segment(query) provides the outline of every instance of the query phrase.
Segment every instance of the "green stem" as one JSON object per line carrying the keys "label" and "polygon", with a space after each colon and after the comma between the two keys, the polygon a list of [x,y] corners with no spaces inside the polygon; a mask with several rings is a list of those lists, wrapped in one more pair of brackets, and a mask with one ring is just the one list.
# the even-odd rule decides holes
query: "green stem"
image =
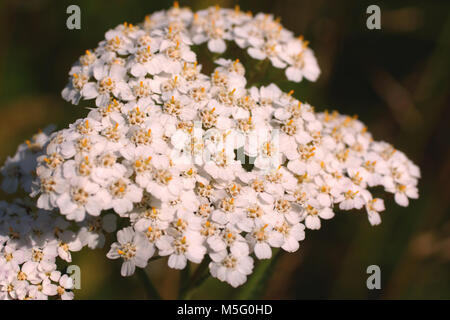
{"label": "green stem", "polygon": [[193,294],[196,290],[199,287],[211,276],[209,275],[211,274],[207,273],[202,276],[201,276],[197,282],[197,284],[193,286],[193,287],[188,290],[184,296],[184,299],[187,300],[191,299],[191,298]]}
{"label": "green stem", "polygon": [[261,299],[265,291],[269,281],[272,275],[276,265],[281,256],[283,251],[278,248],[273,250],[273,255],[271,259],[264,260],[260,260],[257,265],[254,269],[252,276],[247,280],[246,284],[241,287],[238,293],[235,298],[239,300],[250,300]]}
{"label": "green stem", "polygon": [[180,271],[179,291],[178,292],[178,299],[183,299],[183,298],[185,295],[185,291],[187,290],[189,282],[190,274],[190,265],[189,261],[188,261],[185,268]]}
{"label": "green stem", "polygon": [[151,258],[148,260],[148,263],[158,260],[164,257],[162,256],[155,256]]}
{"label": "green stem", "polygon": [[201,285],[209,276],[209,273],[207,272],[210,260],[210,259],[205,257],[199,266],[198,266],[189,282],[187,284],[185,288],[181,293],[180,291],[179,299],[190,299],[195,289]]}
{"label": "green stem", "polygon": [[151,281],[148,275],[145,270],[145,269],[138,268],[137,267],[136,272],[144,286],[146,291],[149,298],[155,300],[160,300],[162,299],[160,295],[155,287]]}

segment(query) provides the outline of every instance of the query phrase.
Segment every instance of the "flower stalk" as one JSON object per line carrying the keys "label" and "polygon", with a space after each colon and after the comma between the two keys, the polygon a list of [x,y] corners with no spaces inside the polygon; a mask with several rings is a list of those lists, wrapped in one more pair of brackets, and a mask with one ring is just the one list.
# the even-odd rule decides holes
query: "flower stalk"
{"label": "flower stalk", "polygon": [[138,268],[136,272],[140,280],[140,281],[144,287],[148,297],[151,299],[156,300],[161,300],[162,298],[153,284],[148,274],[145,269]]}

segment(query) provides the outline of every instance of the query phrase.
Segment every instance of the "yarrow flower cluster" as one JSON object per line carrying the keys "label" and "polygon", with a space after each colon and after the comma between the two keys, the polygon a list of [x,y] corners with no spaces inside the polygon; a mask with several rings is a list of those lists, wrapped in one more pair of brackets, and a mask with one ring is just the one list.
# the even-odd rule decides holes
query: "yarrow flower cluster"
{"label": "yarrow flower cluster", "polygon": [[[257,87],[247,83],[245,65],[240,60],[215,59],[216,67],[210,75],[202,73],[193,48],[204,43],[212,53],[224,53],[230,41],[246,50],[250,57],[260,60],[268,59],[274,67],[284,69],[288,80],[298,82],[305,78],[314,82],[320,72],[313,53],[304,39],[297,38],[270,15],[243,13],[237,8],[233,10],[214,7],[194,13],[175,4],[173,8],[150,15],[138,26],[125,23],[108,32],[95,50],[88,50],[71,69],[69,83],[62,93],[63,98],[77,105],[82,100],[95,100],[95,105],[86,117],[59,131],[40,133],[34,140],[21,146],[13,158],[9,158],[2,170],[4,191],[15,192],[19,185],[36,200],[37,209],[30,204],[3,204],[4,212],[0,239],[4,258],[0,258],[0,282],[4,298],[44,298],[58,294],[64,299],[72,296],[67,278],[53,276],[56,256],[70,262],[70,251],[78,251],[84,246],[94,249],[104,245],[106,232],[115,232],[116,217],[125,221],[107,255],[109,259],[122,259],[122,276],[132,276],[136,267],[145,268],[151,258],[167,256],[169,268],[184,269],[188,262],[199,263],[207,259],[211,275],[236,287],[242,285],[253,271],[254,259],[271,259],[273,247],[294,253],[305,236],[305,229],[320,229],[321,221],[333,218],[336,210],[365,209],[372,226],[381,223],[380,212],[385,210],[383,199],[373,197],[369,189],[378,186],[395,195],[395,201],[401,206],[418,197],[417,185],[421,171],[404,154],[385,142],[374,141],[364,124],[354,117],[325,112],[319,113],[309,104],[294,98],[293,92],[285,93],[275,84]],[[42,258],[37,262],[29,252],[42,251]]]}
{"label": "yarrow flower cluster", "polygon": [[[77,233],[71,230],[72,224],[57,213],[51,212],[36,208],[35,204],[28,199],[26,200],[18,199],[11,203],[0,201],[0,299],[47,299],[51,297],[58,297],[62,299],[73,299],[73,294],[72,290],[74,285],[72,278],[58,270],[57,266],[61,261],[72,262],[71,252],[79,251],[84,246],[93,241],[90,237],[96,232],[101,232],[101,226],[99,230],[87,229],[87,225],[79,224]],[[94,225],[92,218],[90,225]]]}

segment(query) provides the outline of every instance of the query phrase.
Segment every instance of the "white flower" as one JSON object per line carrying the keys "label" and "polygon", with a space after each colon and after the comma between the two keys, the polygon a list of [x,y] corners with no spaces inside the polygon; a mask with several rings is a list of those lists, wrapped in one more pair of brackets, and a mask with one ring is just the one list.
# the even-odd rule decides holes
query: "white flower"
{"label": "white flower", "polygon": [[188,260],[195,263],[200,263],[207,249],[203,245],[203,239],[198,232],[187,232],[177,237],[167,236],[163,236],[156,244],[159,250],[160,256],[165,256],[169,255],[168,265],[172,268],[177,269],[184,269]]}
{"label": "white flower", "polygon": [[60,209],[61,213],[67,216],[68,219],[78,221],[82,221],[85,217],[86,212],[93,216],[98,216],[103,209],[107,207],[106,201],[108,197],[108,193],[98,185],[89,181],[88,179],[80,177],[71,179],[71,184],[68,191],[58,196],[56,203]]}
{"label": "white flower", "polygon": [[293,41],[287,44],[287,45],[282,51],[281,56],[283,60],[287,62],[289,66],[286,70],[286,77],[290,80],[296,82],[300,82],[302,79],[304,77],[310,81],[316,81],[320,73],[320,70],[317,64],[317,62],[311,49],[307,48],[307,42],[299,40],[301,41]]}
{"label": "white flower", "polygon": [[148,183],[146,187],[146,191],[154,196],[164,202],[169,201],[176,200],[181,193],[183,185],[180,178],[178,176],[178,171],[174,168],[169,168],[169,159],[166,157],[158,157],[151,160],[154,167],[153,172],[153,179],[148,181]]}
{"label": "white flower", "polygon": [[[224,24],[225,21],[221,20],[215,20],[214,18],[208,17],[210,19],[204,19],[205,23],[200,30],[200,27],[192,39],[194,43],[199,44],[206,42],[208,49],[212,52],[221,53],[225,52],[226,48],[226,44],[224,40],[232,40],[231,35]],[[197,17],[196,19],[202,19]]]}
{"label": "white flower", "polygon": [[132,66],[130,71],[132,75],[138,78],[150,74],[152,75],[160,73],[162,69],[161,63],[164,62],[162,54],[154,54],[158,50],[159,44],[159,40],[152,38],[150,38],[150,42],[148,43],[147,47],[142,47],[137,50],[134,56],[134,60],[135,62]]}
{"label": "white flower", "polygon": [[351,181],[345,180],[341,185],[335,192],[335,202],[339,204],[339,208],[342,210],[361,209],[366,202],[364,197],[365,193],[365,189],[360,188]]}
{"label": "white flower", "polygon": [[101,73],[97,76],[98,84],[93,82],[89,82],[85,84],[81,92],[82,96],[86,99],[91,99],[96,98],[96,106],[104,106],[109,103],[111,94],[115,97],[127,101],[133,98],[130,87],[128,85],[125,80],[126,72],[127,70],[122,66],[114,64],[107,73]]}
{"label": "white flower", "polygon": [[148,259],[152,256],[154,252],[148,243],[147,238],[141,233],[137,233],[130,227],[117,231],[117,238],[118,242],[113,243],[110,250],[107,255],[108,258],[113,259],[123,258],[123,262],[121,272],[121,276],[130,276],[134,274],[136,266],[142,268],[146,267]]}
{"label": "white flower", "polygon": [[239,255],[243,254],[248,255],[249,253],[249,246],[245,238],[240,234],[238,229],[225,228],[219,233],[213,235],[207,239],[208,246],[210,247],[212,251],[209,254],[212,260],[223,259],[227,254],[227,248]]}
{"label": "white flower", "polygon": [[309,229],[315,230],[320,229],[321,225],[321,218],[326,220],[330,219],[334,217],[334,213],[330,207],[325,207],[321,205],[317,200],[313,199],[309,200],[304,209],[304,216],[305,226]]}
{"label": "white flower", "polygon": [[381,218],[379,212],[384,211],[385,209],[384,201],[382,199],[376,198],[371,200],[366,203],[366,210],[368,215],[368,219],[371,225],[377,225],[381,223]]}
{"label": "white flower", "polygon": [[299,246],[299,241],[304,240],[305,236],[305,227],[302,223],[298,223],[293,225],[284,222],[279,224],[274,229],[281,234],[282,234],[284,242],[281,246],[282,249],[288,252],[294,252],[298,250]]}
{"label": "white flower", "polygon": [[73,292],[69,291],[73,288],[74,284],[73,283],[73,279],[67,275],[66,274],[62,275],[58,272],[52,274],[52,280],[57,281],[58,283],[56,290],[56,292],[61,299],[64,300],[72,300],[74,296]]}
{"label": "white flower", "polygon": [[7,245],[2,248],[2,252],[3,254],[0,258],[1,265],[11,270],[18,267],[21,264],[25,262],[28,258],[29,254],[30,253],[23,249],[16,249],[12,246]]}
{"label": "white flower", "polygon": [[[33,179],[32,175],[36,167],[36,159],[42,154],[44,147],[50,140],[50,133],[54,130],[54,126],[50,125],[43,130],[34,135],[31,139],[20,145],[13,157],[7,157],[4,165],[0,169],[3,178],[1,186],[2,190],[9,194],[16,192],[20,186],[25,192],[30,193]],[[59,159],[52,159],[56,163]]]}
{"label": "white flower", "polygon": [[283,236],[278,232],[274,230],[266,223],[258,221],[255,225],[253,231],[249,233],[246,237],[250,244],[255,254],[258,259],[270,259],[272,256],[272,252],[271,247],[280,247],[284,242]]}
{"label": "white flower", "polygon": [[87,219],[83,221],[82,226],[79,233],[79,237],[81,242],[83,246],[87,246],[92,249],[99,248],[103,248],[105,241],[105,237],[104,232],[110,233],[116,231],[116,223],[117,217],[113,214],[107,214],[102,217],[96,217]]}
{"label": "white flower", "polygon": [[[40,299],[44,300],[51,296],[59,295],[63,299],[73,297],[73,293],[65,291],[71,287],[67,281],[67,276],[61,277],[61,272],[57,271],[56,260],[58,256],[67,261],[71,261],[70,251],[79,251],[81,247],[78,235],[66,229],[70,225],[60,216],[52,213],[34,209],[31,201],[17,200],[13,204],[4,203],[7,210],[3,216],[4,220],[0,223],[0,229],[3,243],[0,247],[0,297],[4,299]],[[58,285],[52,283],[60,281]]]}
{"label": "white flower", "polygon": [[385,190],[394,194],[395,202],[400,205],[405,207],[408,206],[409,202],[408,198],[415,199],[419,198],[418,197],[418,190],[416,186],[411,183],[403,184],[399,183],[392,186],[390,186]]}
{"label": "white flower", "polygon": [[80,240],[75,233],[69,230],[67,230],[58,236],[60,240],[58,246],[58,254],[60,258],[68,262],[72,262],[71,252],[76,252],[81,250],[82,248],[82,244]]}
{"label": "white flower", "polygon": [[143,191],[139,187],[132,183],[129,179],[125,178],[121,178],[109,184],[107,188],[109,192],[108,196],[105,195],[104,201],[107,203],[106,209],[112,208],[118,215],[123,215],[131,211],[133,207],[133,203],[141,201]]}
{"label": "white flower", "polygon": [[216,261],[211,262],[209,265],[210,271],[212,276],[222,281],[229,283],[232,287],[237,287],[241,285],[246,282],[247,276],[252,273],[253,267],[253,259],[246,254],[239,252],[235,253],[231,252],[221,259]]}
{"label": "white flower", "polygon": [[272,65],[278,68],[283,68],[287,65],[280,59],[280,55],[282,51],[282,47],[276,42],[263,42],[260,47],[250,47],[248,50],[248,54],[252,57],[258,60],[263,60],[267,58],[272,62]]}

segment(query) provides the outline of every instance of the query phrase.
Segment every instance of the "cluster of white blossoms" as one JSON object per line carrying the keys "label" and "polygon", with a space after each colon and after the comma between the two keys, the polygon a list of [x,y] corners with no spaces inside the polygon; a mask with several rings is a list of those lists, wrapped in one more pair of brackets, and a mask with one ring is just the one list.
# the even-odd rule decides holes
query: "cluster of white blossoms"
{"label": "cluster of white blossoms", "polygon": [[57,269],[57,259],[62,261],[71,262],[71,252],[79,251],[88,241],[88,233],[93,233],[93,230],[88,231],[86,226],[79,225],[77,234],[69,228],[73,225],[58,214],[36,208],[35,204],[29,200],[18,199],[11,203],[0,201],[0,299],[47,299],[51,297],[58,297],[62,299],[73,299],[73,294],[72,290],[74,285],[72,278]]}
{"label": "cluster of white blossoms", "polygon": [[[312,51],[302,38],[296,38],[269,14],[253,15],[239,11],[214,7],[194,13],[175,4],[172,9],[151,14],[138,26],[125,23],[106,33],[106,38],[95,50],[87,51],[71,69],[69,83],[61,95],[76,105],[81,100],[95,99],[95,106],[86,117],[57,132],[43,134],[38,151],[31,151],[33,144],[24,145],[2,170],[5,190],[16,191],[18,183],[37,200],[38,213],[45,212],[45,218],[59,216],[60,220],[77,225],[79,231],[70,233],[79,244],[72,251],[88,246],[93,249],[104,245],[104,232],[115,231],[115,218],[119,216],[126,226],[117,232],[117,241],[112,244],[107,258],[123,260],[121,275],[132,276],[136,267],[145,268],[151,258],[167,256],[169,268],[184,269],[189,261],[195,263],[208,262],[211,275],[236,287],[244,283],[253,270],[254,259],[270,259],[273,247],[294,253],[305,236],[305,229],[321,229],[321,220],[334,218],[335,210],[365,209],[372,225],[381,223],[380,212],[385,209],[383,200],[372,196],[369,188],[380,186],[387,192],[395,194],[395,202],[407,207],[409,198],[418,198],[417,184],[421,171],[404,154],[385,142],[376,142],[358,119],[333,112],[317,113],[310,104],[294,99],[293,92],[285,93],[275,84],[259,87],[249,86],[242,61],[220,58],[215,61],[217,68],[209,75],[202,73],[193,46],[206,43],[210,52],[223,53],[230,41],[247,50],[250,57],[261,60],[269,59],[274,67],[286,69],[287,79],[298,82],[303,78],[314,81],[320,72]],[[13,241],[7,231],[3,242]],[[59,239],[60,233],[56,232],[49,239]],[[0,270],[6,262],[0,261]]]}
{"label": "cluster of white blossoms", "polygon": [[[41,300],[50,298],[73,299],[73,291],[74,283],[71,277],[64,273],[65,265],[72,262],[71,252],[77,252],[86,246],[92,249],[104,247],[105,239],[105,233],[116,231],[116,216],[112,214],[105,214],[100,217],[87,217],[83,221],[73,222],[67,220],[58,212],[38,208],[35,202],[26,195],[11,202],[0,201],[0,299],[37,299]],[[19,191],[23,193],[30,193],[32,182],[35,177],[37,159],[44,154],[45,147],[48,143],[52,127],[48,127],[20,145],[12,158],[8,157],[0,171],[3,176],[2,185],[3,191],[12,194]]]}
{"label": "cluster of white blossoms", "polygon": [[20,144],[14,156],[7,158],[4,164],[0,169],[0,172],[3,177],[1,186],[4,191],[9,194],[12,194],[20,190],[30,194],[33,177],[33,171],[35,173],[37,157],[43,154],[44,146],[47,142],[50,133],[54,130],[54,126],[48,126],[47,128],[34,135],[31,140],[26,140],[25,143]]}
{"label": "cluster of white blossoms", "polygon": [[[80,99],[95,99],[98,107],[109,105],[111,96],[126,102],[135,101],[145,105],[152,100],[155,94],[163,94],[175,86],[169,82],[176,76],[181,80],[175,84],[179,92],[186,94],[185,90],[190,89],[189,83],[203,79],[203,75],[199,75],[200,68],[196,63],[196,56],[190,46],[206,43],[209,51],[219,54],[225,52],[228,42],[232,41],[241,48],[245,49],[252,58],[259,60],[269,59],[274,67],[284,69],[288,79],[298,83],[304,78],[314,81],[319,77],[320,71],[312,50],[308,47],[308,42],[301,37],[295,38],[292,32],[287,30],[271,15],[260,13],[253,17],[251,13],[242,13],[237,6],[235,10],[217,8],[211,8],[193,13],[189,8],[180,8],[176,4],[172,9],[155,13],[146,17],[145,21],[139,26],[125,23],[106,33],[105,38],[94,51],[87,50],[70,72],[71,80],[61,95],[76,105]],[[239,73],[243,72],[238,64],[235,71]],[[222,79],[218,74],[215,82],[219,83]],[[203,97],[202,92],[197,92],[198,98]]]}

